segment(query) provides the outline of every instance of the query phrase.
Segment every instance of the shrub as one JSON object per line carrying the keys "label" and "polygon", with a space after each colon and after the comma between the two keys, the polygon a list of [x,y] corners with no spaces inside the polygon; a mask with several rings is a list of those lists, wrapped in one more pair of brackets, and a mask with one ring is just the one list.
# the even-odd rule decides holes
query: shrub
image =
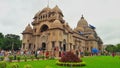
{"label": "shrub", "polygon": [[50,57],[49,60],[54,60],[55,58],[54,57]]}
{"label": "shrub", "polygon": [[44,61],[45,56],[40,56],[40,59],[41,57]]}
{"label": "shrub", "polygon": [[12,61],[14,57],[12,56],[10,56],[8,57],[10,62],[12,62]]}
{"label": "shrub", "polygon": [[36,59],[38,60],[42,57],[39,56],[37,56]]}
{"label": "shrub", "polygon": [[34,56],[33,55],[30,57],[32,61],[34,60]]}
{"label": "shrub", "polygon": [[89,52],[85,52],[85,56],[89,56],[91,54]]}
{"label": "shrub", "polygon": [[12,65],[11,63],[11,68],[19,68],[19,64],[15,63],[13,63]]}
{"label": "shrub", "polygon": [[24,56],[24,60],[26,63],[27,60],[27,56]]}
{"label": "shrub", "polygon": [[20,62],[21,57],[19,56],[17,56],[18,63],[19,62]]}
{"label": "shrub", "polygon": [[1,61],[0,64],[0,68],[6,68],[7,64],[5,61]]}
{"label": "shrub", "polygon": [[28,64],[23,67],[25,68],[32,68],[32,66]]}
{"label": "shrub", "polygon": [[4,60],[4,56],[0,56],[0,60],[3,61]]}
{"label": "shrub", "polygon": [[79,59],[77,55],[76,55],[71,52],[66,52],[64,56],[62,58],[61,56],[60,62],[81,62],[83,61]]}
{"label": "shrub", "polygon": [[63,62],[57,61],[56,64],[62,66],[85,66],[87,64],[84,62]]}

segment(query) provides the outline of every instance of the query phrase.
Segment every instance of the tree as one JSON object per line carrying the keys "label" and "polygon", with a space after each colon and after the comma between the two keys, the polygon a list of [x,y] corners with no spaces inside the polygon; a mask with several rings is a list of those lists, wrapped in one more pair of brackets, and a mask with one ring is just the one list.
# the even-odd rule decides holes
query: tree
{"label": "tree", "polygon": [[4,36],[1,32],[0,34],[0,39],[3,38],[4,38]]}
{"label": "tree", "polygon": [[106,51],[111,52],[116,52],[117,49],[115,45],[109,44],[111,45],[107,45],[107,47],[105,49]]}
{"label": "tree", "polygon": [[4,36],[1,32],[0,34],[0,49],[2,47],[4,40]]}
{"label": "tree", "polygon": [[5,35],[3,44],[1,48],[5,50],[13,50],[11,49],[17,50],[21,47],[21,43],[20,36],[13,34],[9,34]]}
{"label": "tree", "polygon": [[120,52],[120,44],[118,44],[116,45],[117,49],[117,52]]}

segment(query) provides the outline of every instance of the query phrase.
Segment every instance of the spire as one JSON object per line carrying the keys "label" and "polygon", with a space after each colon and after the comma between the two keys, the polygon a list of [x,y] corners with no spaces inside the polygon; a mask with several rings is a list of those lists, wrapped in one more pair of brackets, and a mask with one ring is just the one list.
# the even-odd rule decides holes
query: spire
{"label": "spire", "polygon": [[48,1],[47,7],[49,7],[49,0]]}
{"label": "spire", "polygon": [[84,19],[83,14],[82,15],[81,19]]}

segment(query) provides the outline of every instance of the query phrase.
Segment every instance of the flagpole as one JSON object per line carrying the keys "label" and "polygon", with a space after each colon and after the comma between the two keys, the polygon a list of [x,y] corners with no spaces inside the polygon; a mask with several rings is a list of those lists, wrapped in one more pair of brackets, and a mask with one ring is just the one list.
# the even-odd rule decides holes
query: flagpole
{"label": "flagpole", "polygon": [[49,0],[48,1],[47,7],[48,6],[49,8]]}

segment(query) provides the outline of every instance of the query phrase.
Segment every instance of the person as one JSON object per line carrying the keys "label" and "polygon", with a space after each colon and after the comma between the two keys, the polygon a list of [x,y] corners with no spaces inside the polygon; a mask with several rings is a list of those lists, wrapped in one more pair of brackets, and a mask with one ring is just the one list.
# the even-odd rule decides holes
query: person
{"label": "person", "polygon": [[46,51],[46,57],[48,60],[49,56],[49,51]]}
{"label": "person", "polygon": [[112,54],[113,58],[115,55],[114,51]]}
{"label": "person", "polygon": [[38,55],[36,50],[34,53],[35,58],[37,58],[37,54]]}
{"label": "person", "polygon": [[81,57],[83,57],[83,52],[80,52]]}
{"label": "person", "polygon": [[76,50],[76,54],[78,57],[79,53],[78,50]]}

